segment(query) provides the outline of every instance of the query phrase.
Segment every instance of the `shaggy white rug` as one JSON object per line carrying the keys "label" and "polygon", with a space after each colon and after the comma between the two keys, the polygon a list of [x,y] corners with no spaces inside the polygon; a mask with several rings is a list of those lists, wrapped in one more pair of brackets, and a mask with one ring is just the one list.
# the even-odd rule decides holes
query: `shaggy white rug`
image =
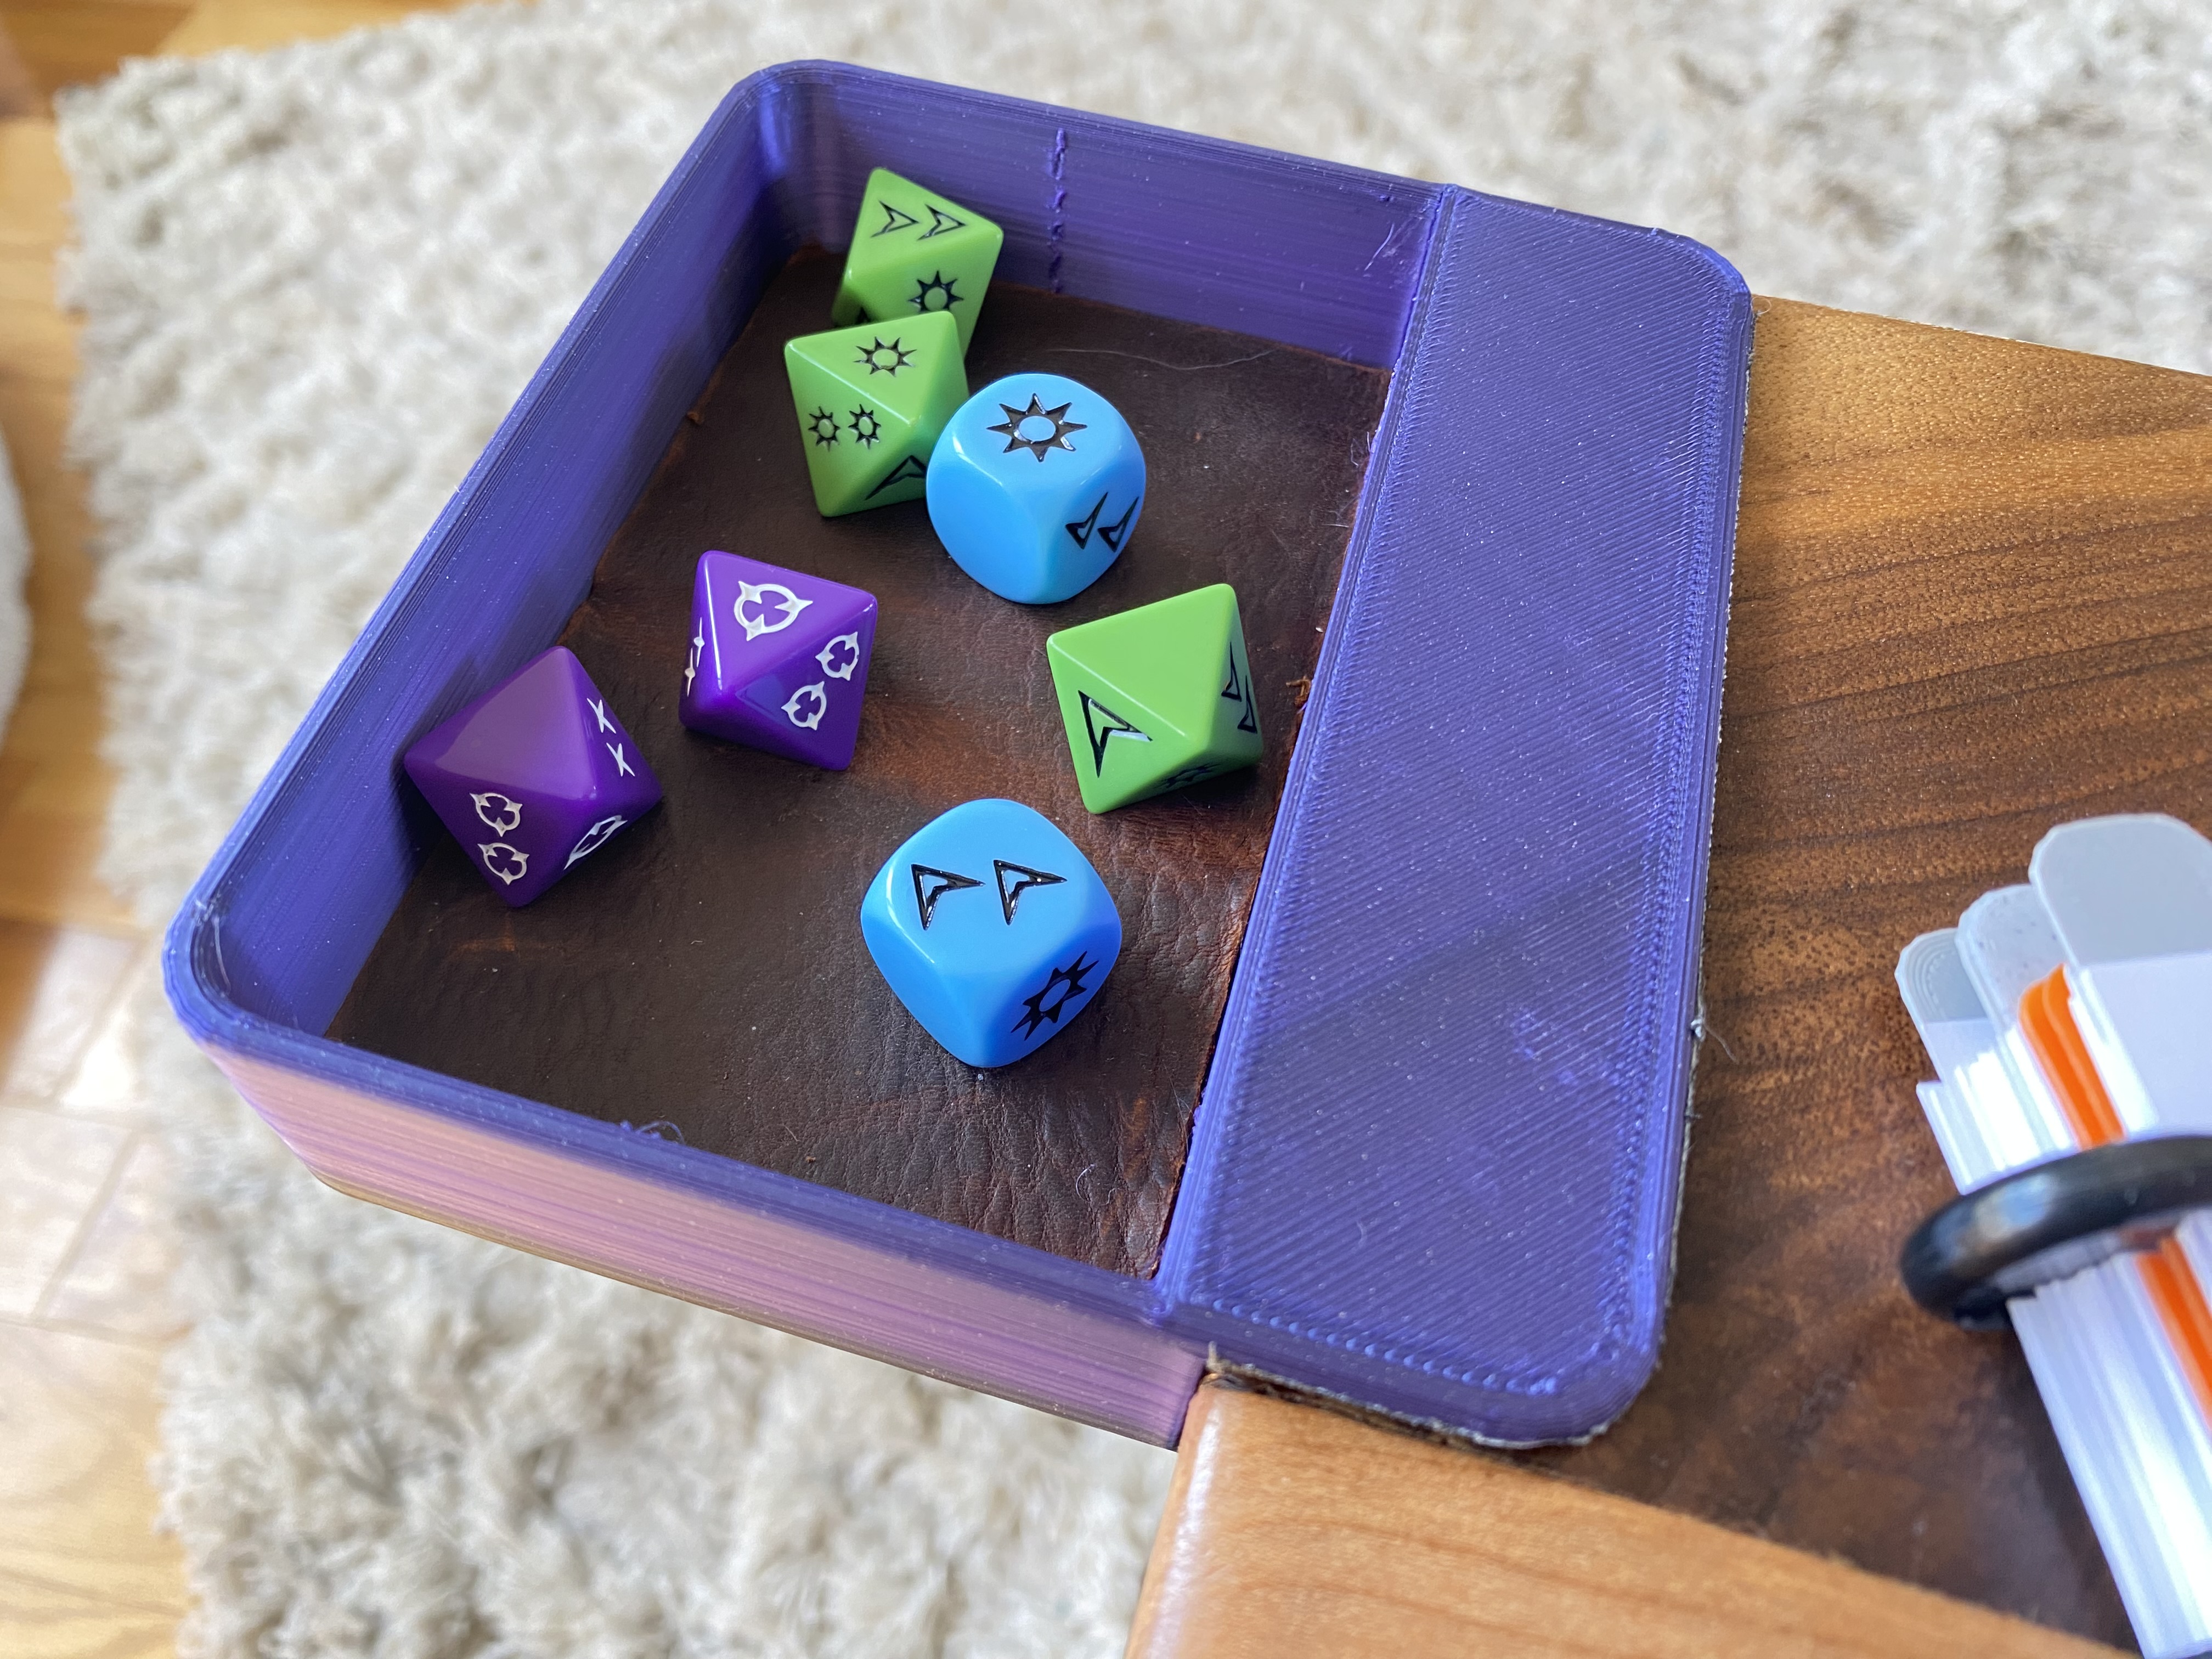
{"label": "shaggy white rug", "polygon": [[[60,107],[82,235],[66,290],[88,315],[76,445],[90,468],[105,558],[94,609],[110,654],[117,790],[107,872],[151,926],[165,919],[364,617],[674,158],[732,79],[787,57],[842,57],[1644,221],[1700,236],[1732,256],[1759,289],[2212,370],[2212,37],[2193,1],[1556,0],[1540,8],[1402,1],[1037,5],[712,0],[548,0],[416,19],[389,31],[266,54],[142,63]],[[144,1042],[182,1169],[177,1205],[192,1329],[170,1359],[161,1480],[198,1601],[185,1648],[218,1656],[1110,1655],[1118,1650],[1167,1472],[1165,1455],[438,1231],[324,1192],[295,1166],[149,1003]]]}

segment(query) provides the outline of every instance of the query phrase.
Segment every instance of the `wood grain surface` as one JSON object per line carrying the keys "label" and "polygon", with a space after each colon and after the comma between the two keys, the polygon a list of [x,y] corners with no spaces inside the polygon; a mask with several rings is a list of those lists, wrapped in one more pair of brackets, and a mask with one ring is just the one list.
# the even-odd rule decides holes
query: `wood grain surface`
{"label": "wood grain surface", "polygon": [[[1929,1069],[1891,977],[1899,949],[1993,886],[2021,881],[2035,840],[2064,818],[2151,809],[2212,824],[2212,380],[1787,302],[1762,301],[1755,340],[1703,969],[1710,1035],[1698,1062],[1674,1304],[1657,1376],[1618,1424],[1589,1445],[1517,1455],[1518,1464],[2109,1642],[2132,1639],[2108,1574],[2015,1341],[1958,1332],[1917,1311],[1897,1282],[1895,1253],[1914,1224],[1953,1192],[1913,1092]],[[1243,1601],[1257,1618],[1265,1582],[1224,1528],[1244,1479],[1260,1479],[1285,1524],[1338,1512],[1340,1541],[1385,1575],[1368,1529],[1407,1540],[1462,1524],[1460,1510],[1498,1499],[1498,1463],[1469,1453],[1451,1478],[1402,1486],[1362,1474],[1357,1514],[1325,1462],[1303,1476],[1187,1472],[1156,1567],[1190,1558],[1231,1565],[1176,1580],[1178,1601]],[[1547,1540],[1559,1610],[1632,1603],[1675,1617],[1650,1579],[1617,1579],[1659,1523],[1588,1508]],[[1384,1430],[1347,1427],[1309,1409],[1304,1431],[1334,1445],[1355,1431],[1377,1467],[1406,1453]],[[1679,1517],[1681,1551],[1734,1561],[1734,1545]],[[1729,1651],[1743,1609],[1716,1598],[1706,1651]],[[1364,1636],[1329,1650],[1345,1655],[1453,1650]],[[1147,1653],[1243,1652],[1243,1648],[1154,1635]],[[1331,1610],[1368,1594],[1341,1572],[1313,1594]],[[1676,1651],[1656,1638],[1595,1644],[1607,1651]],[[1553,1643],[1484,1651],[1591,1651],[1563,1634]]]}
{"label": "wood grain surface", "polygon": [[1565,1656],[1651,1656],[1653,1659],[1924,1659],[1998,1652],[2017,1659],[2091,1659],[2110,1650],[1826,1561],[1446,1447],[1213,1382],[1201,1388],[1188,1419],[1168,1513],[1202,1522],[1161,1529],[1127,1650],[1132,1659],[1565,1659]]}
{"label": "wood grain surface", "polygon": [[1703,971],[1711,1036],[1698,1063],[1674,1306],[1658,1377],[1622,1420],[1598,1442],[1528,1460],[1577,1479],[2110,1641],[2130,1631],[2016,1342],[1952,1330],[1916,1310],[1897,1281],[1895,1253],[1917,1219],[1954,1192],[1913,1092],[1929,1069],[1893,987],[1898,951],[1993,886],[2022,881],[2034,842],[2063,819],[2151,809],[2212,824],[2212,379],[1800,305],[1763,301],[1755,338]]}

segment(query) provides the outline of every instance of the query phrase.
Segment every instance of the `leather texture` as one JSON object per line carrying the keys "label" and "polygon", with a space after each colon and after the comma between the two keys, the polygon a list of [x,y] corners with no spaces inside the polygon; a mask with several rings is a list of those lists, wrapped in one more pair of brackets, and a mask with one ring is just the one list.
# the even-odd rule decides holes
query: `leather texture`
{"label": "leather texture", "polygon": [[[438,837],[329,1030],[339,1042],[609,1121],[667,1125],[690,1145],[1134,1276],[1153,1272],[1187,1152],[1191,1122],[1315,665],[1388,374],[1291,347],[1006,284],[991,290],[968,362],[972,386],[1023,368],[1069,374],[1114,401],[1145,445],[1151,488],[1138,535],[1100,581],[1069,603],[1033,609],[1002,601],[964,577],[937,544],[921,501],[825,521],[813,507],[781,356],[786,338],[825,327],[838,264],[811,253],[775,278],[602,560],[588,597],[562,635],[630,727],[666,791],[663,806],[533,906],[507,913],[447,837]],[[864,953],[856,913],[867,879],[897,842],[949,806],[984,795],[1025,800],[1067,831],[1098,869],[1121,908],[1127,943],[1106,990],[1060,1037],[1015,1066],[979,1073],[946,1055],[901,1008]],[[1241,600],[1267,750],[1257,769],[1095,817],[1082,808],[1043,649],[1048,632],[1223,580]],[[694,562],[709,547],[742,553],[867,589],[881,605],[865,714],[853,768],[833,774],[686,732],[678,724]]]}

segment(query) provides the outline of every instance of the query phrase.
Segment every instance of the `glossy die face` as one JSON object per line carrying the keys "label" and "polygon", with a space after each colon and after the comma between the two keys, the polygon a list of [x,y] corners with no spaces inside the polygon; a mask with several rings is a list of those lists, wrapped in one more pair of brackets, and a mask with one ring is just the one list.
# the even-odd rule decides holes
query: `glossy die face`
{"label": "glossy die face", "polygon": [[1089,860],[1061,831],[1030,807],[1006,799],[980,799],[955,807],[930,823],[895,851],[872,880],[860,905],[860,921],[869,952],[898,999],[939,1044],[969,1065],[991,1068],[1020,1060],[1063,1030],[1094,998],[1118,957],[1123,930],[1112,898]]}
{"label": "glossy die face", "polygon": [[948,420],[967,397],[967,386],[957,330],[942,313],[798,337],[786,343],[785,359],[798,427],[817,509],[823,516],[835,516],[921,498],[929,457]]}
{"label": "glossy die face", "polygon": [[946,550],[970,577],[1005,599],[1033,605],[1058,602],[1081,592],[1106,570],[1136,531],[1146,486],[1145,462],[1135,436],[1120,413],[1103,397],[1072,380],[1051,374],[1024,373],[995,381],[967,400],[946,424],[930,459],[926,493],[932,524]]}
{"label": "glossy die face", "polygon": [[971,210],[880,167],[870,174],[831,315],[842,325],[863,318],[885,322],[901,322],[922,315],[946,315],[956,325],[959,349],[964,355],[1003,242],[1001,228]]}
{"label": "glossy die face", "polygon": [[629,733],[571,652],[555,646],[419,739],[404,756],[404,768],[495,893],[511,907],[528,903],[660,799],[660,787]]}
{"label": "glossy die face", "polygon": [[1082,798],[1090,811],[1099,812],[1256,764],[1263,752],[1253,676],[1236,594],[1228,584],[1218,584],[1054,633],[1047,641],[1048,655]]}
{"label": "glossy die face", "polygon": [[877,614],[876,599],[862,590],[717,550],[698,560],[679,720],[691,729],[829,769],[843,769],[851,763],[859,730]]}

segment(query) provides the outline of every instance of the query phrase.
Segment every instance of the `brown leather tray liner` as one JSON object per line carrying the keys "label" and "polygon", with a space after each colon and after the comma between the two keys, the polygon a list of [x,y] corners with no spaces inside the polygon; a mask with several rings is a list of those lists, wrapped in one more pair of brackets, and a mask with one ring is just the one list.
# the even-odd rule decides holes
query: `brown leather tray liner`
{"label": "brown leather tray liner", "polygon": [[[994,287],[968,356],[971,388],[1019,369],[1066,374],[1108,396],[1137,431],[1150,473],[1140,529],[1106,576],[1071,602],[1035,609],[1003,602],[965,577],[939,547],[920,501],[826,521],[814,512],[781,356],[785,339],[827,327],[836,260],[802,253],[772,283],[599,564],[591,592],[562,635],[633,731],[666,791],[662,806],[528,908],[510,912],[425,813],[428,855],[329,1029],[334,1040],[604,1120],[677,1133],[689,1145],[1135,1276],[1155,1270],[1206,1068],[1340,568],[1388,374],[1255,338],[1017,287]],[[1121,908],[1127,942],[1105,995],[1036,1054],[1000,1071],[975,1072],[941,1051],[898,1005],[866,957],[855,918],[864,884],[898,842],[944,809],[985,795],[1025,800],[1066,829],[1097,866]],[[1239,593],[1267,750],[1258,769],[1099,817],[1082,809],[1044,656],[1049,632],[1220,580]],[[690,732],[677,723],[696,558],[709,547],[732,550],[868,589],[880,612],[858,751],[848,772],[828,773]]]}

